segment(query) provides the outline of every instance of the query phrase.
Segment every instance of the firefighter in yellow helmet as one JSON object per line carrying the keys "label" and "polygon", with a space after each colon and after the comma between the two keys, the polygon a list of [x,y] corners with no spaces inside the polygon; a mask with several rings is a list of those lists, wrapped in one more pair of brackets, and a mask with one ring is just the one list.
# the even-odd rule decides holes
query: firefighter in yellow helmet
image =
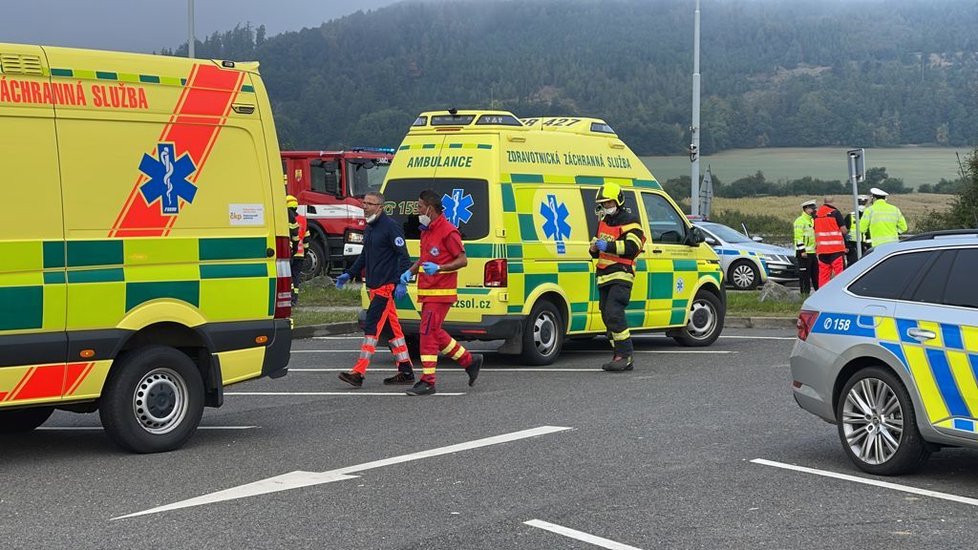
{"label": "firefighter in yellow helmet", "polygon": [[296,305],[298,298],[298,289],[301,279],[301,273],[305,260],[305,251],[308,247],[309,235],[307,218],[298,213],[298,202],[295,196],[286,195],[286,203],[288,210],[289,228],[292,247],[291,269],[293,282],[292,287],[292,304]]}
{"label": "firefighter in yellow helmet", "polygon": [[633,349],[625,311],[629,303],[633,284],[635,259],[644,248],[645,238],[637,216],[624,206],[624,196],[620,186],[615,183],[605,183],[596,195],[596,213],[600,220],[595,238],[591,242],[590,255],[597,260],[596,281],[599,292],[599,307],[614,350],[612,360],[602,365],[602,370],[614,372],[633,370]]}

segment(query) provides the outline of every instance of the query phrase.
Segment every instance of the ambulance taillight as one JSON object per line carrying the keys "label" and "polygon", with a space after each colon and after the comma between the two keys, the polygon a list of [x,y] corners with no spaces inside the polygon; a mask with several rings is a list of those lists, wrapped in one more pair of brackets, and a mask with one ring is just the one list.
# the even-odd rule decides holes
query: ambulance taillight
{"label": "ambulance taillight", "polygon": [[484,287],[507,287],[508,279],[507,259],[494,259],[489,261],[485,264],[484,273]]}
{"label": "ambulance taillight", "polygon": [[292,251],[290,237],[276,237],[276,274],[275,307],[274,318],[289,318],[291,315],[292,303],[292,285],[291,262]]}

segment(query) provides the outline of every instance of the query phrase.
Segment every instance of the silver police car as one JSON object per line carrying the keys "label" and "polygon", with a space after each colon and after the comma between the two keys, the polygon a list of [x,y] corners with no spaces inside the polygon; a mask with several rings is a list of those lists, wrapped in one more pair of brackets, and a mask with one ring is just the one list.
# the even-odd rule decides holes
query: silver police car
{"label": "silver police car", "polygon": [[802,408],[836,425],[844,451],[858,468],[873,474],[890,475],[910,472],[924,464],[930,453],[944,446],[978,447],[978,286],[973,278],[978,274],[978,230],[926,233],[898,243],[878,247],[805,300],[798,321],[798,337],[790,358],[794,399]]}
{"label": "silver police car", "polygon": [[793,250],[760,242],[758,237],[751,238],[725,225],[713,222],[695,220],[693,224],[703,230],[708,244],[712,247],[719,257],[726,281],[735,288],[741,290],[753,289],[769,279],[779,283],[797,281],[799,275]]}

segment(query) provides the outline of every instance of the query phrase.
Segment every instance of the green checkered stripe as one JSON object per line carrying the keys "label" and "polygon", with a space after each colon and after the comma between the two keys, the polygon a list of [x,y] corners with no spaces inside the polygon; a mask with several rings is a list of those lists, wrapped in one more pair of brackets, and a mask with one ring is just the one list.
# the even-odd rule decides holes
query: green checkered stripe
{"label": "green checkered stripe", "polygon": [[[267,257],[268,243],[264,237],[249,238],[92,240],[88,241],[43,241],[0,242],[0,257],[6,258],[4,270],[0,275],[0,323],[0,330],[57,329],[65,319],[69,328],[106,328],[115,326],[125,314],[144,303],[159,299],[172,299],[194,306],[212,321],[254,318],[274,315],[275,269]],[[69,301],[72,305],[64,316]]]}
{"label": "green checkered stripe", "polygon": [[[172,86],[186,86],[186,78],[156,75],[80,69],[60,68],[50,68],[50,76],[56,77],[115,82],[123,82],[135,84],[156,84]],[[240,92],[254,93],[254,87],[245,83],[241,88]]]}
{"label": "green checkered stripe", "polygon": [[403,144],[397,149],[400,151],[410,150],[443,149],[482,149],[489,150],[493,149],[493,144],[475,143],[447,143],[440,147],[436,144],[432,143],[416,143],[414,144]]}

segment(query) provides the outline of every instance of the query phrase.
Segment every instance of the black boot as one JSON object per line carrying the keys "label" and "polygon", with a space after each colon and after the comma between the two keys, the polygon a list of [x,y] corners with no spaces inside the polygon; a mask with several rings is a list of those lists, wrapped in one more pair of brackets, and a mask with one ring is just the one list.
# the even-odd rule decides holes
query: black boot
{"label": "black boot", "polygon": [[484,361],[484,356],[481,354],[472,354],[472,363],[465,369],[468,376],[468,386],[473,386],[479,375],[481,367]]}
{"label": "black boot", "polygon": [[364,377],[360,374],[356,372],[343,372],[338,375],[339,379],[357,388],[362,387]]}
{"label": "black boot", "polygon": [[616,356],[613,361],[603,366],[603,370],[611,372],[620,372],[633,370],[633,361],[631,356]]}

